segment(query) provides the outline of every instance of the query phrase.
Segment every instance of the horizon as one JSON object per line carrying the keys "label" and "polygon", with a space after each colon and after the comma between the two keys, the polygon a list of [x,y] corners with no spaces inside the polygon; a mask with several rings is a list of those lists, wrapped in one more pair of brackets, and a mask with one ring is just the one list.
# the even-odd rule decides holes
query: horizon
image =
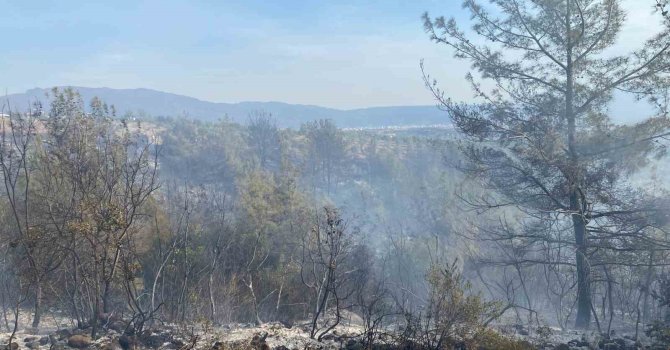
{"label": "horizon", "polygon": [[281,104],[295,106],[314,107],[331,109],[341,111],[352,111],[368,109],[383,108],[425,107],[438,107],[437,103],[420,104],[410,105],[412,104],[400,105],[375,105],[353,108],[341,108],[312,104],[292,103],[284,101],[274,100],[244,100],[233,102],[219,102],[200,98],[193,96],[155,89],[143,87],[127,88],[116,88],[104,86],[83,86],[61,85],[46,87],[35,87],[27,89],[23,91],[4,95],[8,97],[25,94],[29,93],[34,90],[49,90],[53,88],[71,88],[77,91],[80,89],[93,89],[121,91],[144,90],[159,93],[167,94],[194,99],[203,102],[208,103],[234,105],[249,103],[268,104]]}
{"label": "horizon", "polygon": [[[200,102],[232,106],[244,104],[279,104],[289,106],[329,109],[334,111],[343,112],[351,112],[378,109],[409,108],[433,108],[439,111],[439,105],[434,100],[432,104],[402,105],[375,105],[352,108],[342,108],[311,104],[292,103],[284,101],[270,101],[248,100],[233,102],[218,102],[204,99],[193,96],[143,87],[133,88],[121,88],[81,86],[61,85],[60,86],[44,87],[35,87],[24,90],[26,91],[10,94],[5,94],[6,99],[14,96],[29,95],[31,91],[38,90],[49,90],[54,87],[61,88],[72,88],[76,90],[83,89],[106,89],[119,92],[121,91],[144,90],[163,94],[167,94],[185,98],[194,99]],[[614,99],[609,103],[610,116],[613,122],[621,124],[633,124],[644,120],[654,113],[654,107],[644,100],[638,101],[633,97],[621,94],[615,95]],[[136,110],[126,110],[132,112],[136,112]]]}

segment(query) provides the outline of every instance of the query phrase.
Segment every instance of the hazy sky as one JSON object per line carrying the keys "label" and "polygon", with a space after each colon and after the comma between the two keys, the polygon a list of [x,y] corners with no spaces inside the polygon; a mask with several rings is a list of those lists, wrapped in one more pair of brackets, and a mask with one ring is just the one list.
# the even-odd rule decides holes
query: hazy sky
{"label": "hazy sky", "polygon": [[[187,95],[216,102],[277,101],[345,108],[390,105],[432,104],[433,100],[421,81],[419,62],[423,57],[430,73],[439,78],[449,94],[459,100],[469,100],[472,94],[462,80],[469,64],[452,59],[449,49],[432,44],[423,31],[420,15],[426,10],[435,15],[455,16],[466,24],[467,17],[460,6],[461,0],[342,0],[338,1],[296,0],[181,0],[124,0],[96,1],[0,0],[2,42],[0,58],[0,86],[9,93],[22,92],[30,88],[60,85],[124,88],[144,87]],[[658,26],[658,14],[652,14],[653,0],[623,0],[630,16],[627,29],[620,40],[620,50],[635,46]]]}

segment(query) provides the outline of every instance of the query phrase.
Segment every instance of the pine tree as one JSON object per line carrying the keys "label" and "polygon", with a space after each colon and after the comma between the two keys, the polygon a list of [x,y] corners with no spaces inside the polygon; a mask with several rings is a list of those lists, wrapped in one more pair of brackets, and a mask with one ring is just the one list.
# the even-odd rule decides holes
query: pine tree
{"label": "pine tree", "polygon": [[591,299],[591,269],[598,264],[622,263],[614,253],[625,247],[629,249],[640,240],[650,239],[648,234],[655,225],[657,211],[650,194],[632,187],[630,177],[646,164],[651,156],[659,154],[658,139],[668,133],[670,121],[663,113],[633,125],[615,125],[606,111],[615,91],[627,92],[661,106],[662,95],[667,85],[670,39],[666,30],[646,41],[640,49],[627,55],[611,55],[608,49],[614,45],[626,18],[618,0],[490,0],[491,6],[486,7],[473,0],[465,0],[463,6],[470,14],[476,39],[471,39],[452,19],[424,17],[425,28],[432,41],[452,47],[457,58],[467,60],[482,78],[493,82],[494,89],[485,89],[472,74],[467,75],[476,94],[484,102],[477,105],[458,104],[448,99],[428,75],[424,74],[426,83],[468,142],[463,143],[463,150],[470,163],[466,170],[480,177],[500,195],[494,198],[483,199],[474,204],[480,208],[513,207],[526,215],[515,225],[503,224],[495,231],[499,238],[524,240],[528,245],[564,242],[562,233],[571,231],[570,243],[576,255],[572,261],[552,261],[547,257],[524,258],[523,264],[565,264],[575,267],[578,282],[576,327],[589,327],[593,307]]}

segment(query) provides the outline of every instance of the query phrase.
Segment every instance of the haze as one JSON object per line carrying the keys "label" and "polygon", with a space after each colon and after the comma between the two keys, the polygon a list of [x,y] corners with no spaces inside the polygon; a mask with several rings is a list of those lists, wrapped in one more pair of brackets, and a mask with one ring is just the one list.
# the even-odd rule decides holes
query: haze
{"label": "haze", "polygon": [[0,350],[670,350],[670,0],[577,0],[163,1],[1,1],[0,81],[6,89],[0,107]]}

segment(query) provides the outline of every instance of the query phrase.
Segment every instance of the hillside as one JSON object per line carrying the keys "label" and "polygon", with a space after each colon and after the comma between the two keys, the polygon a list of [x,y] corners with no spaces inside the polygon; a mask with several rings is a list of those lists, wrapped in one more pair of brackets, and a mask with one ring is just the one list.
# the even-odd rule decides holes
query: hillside
{"label": "hillside", "polygon": [[[361,128],[395,126],[424,125],[445,124],[448,120],[445,113],[434,106],[405,106],[377,107],[347,110],[342,110],[317,106],[292,104],[277,102],[258,102],[218,103],[201,100],[191,97],[147,89],[123,89],[74,87],[82,96],[85,102],[96,96],[109,104],[113,104],[121,115],[127,112],[147,114],[153,116],[168,116],[177,117],[181,116],[204,121],[212,121],[227,116],[234,121],[244,123],[252,111],[264,111],[272,114],[276,119],[280,127],[299,127],[302,123],[319,119],[332,119],[341,128]],[[38,100],[46,102],[49,89],[35,88],[22,93],[9,95],[4,98],[15,108],[25,109],[33,101]]]}

